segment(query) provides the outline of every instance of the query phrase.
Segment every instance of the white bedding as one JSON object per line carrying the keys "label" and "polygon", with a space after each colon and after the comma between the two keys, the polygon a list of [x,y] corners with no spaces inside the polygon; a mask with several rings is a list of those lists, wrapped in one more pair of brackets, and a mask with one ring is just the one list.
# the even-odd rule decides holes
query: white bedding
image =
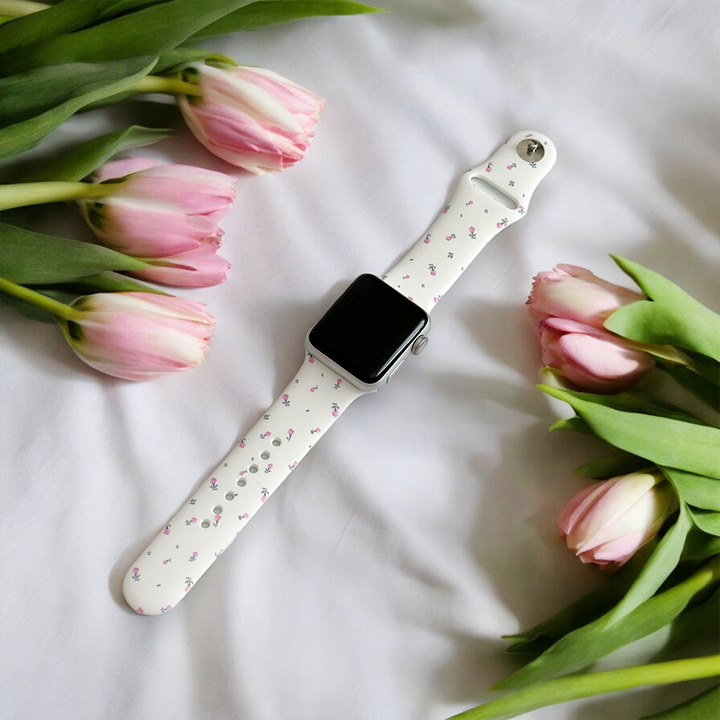
{"label": "white bedding", "polygon": [[[720,258],[720,65],[718,61],[720,6],[715,0],[571,2],[567,0],[387,0],[388,14],[310,20],[202,43],[242,62],[274,69],[326,98],[314,143],[303,162],[283,174],[239,177],[237,202],[224,224],[223,254],[232,262],[232,278],[220,287],[177,293],[207,303],[218,323],[208,358],[196,369],[148,383],[129,383],[100,375],[77,361],[58,331],[2,307],[0,663],[2,718],[105,720],[440,720],[489,698],[488,688],[515,668],[500,637],[530,627],[601,582],[595,570],[581,565],[556,537],[555,516],[583,482],[571,470],[603,449],[587,437],[546,433],[557,411],[534,386],[540,356],[523,307],[535,273],[561,262],[582,265],[618,283],[626,280],[607,255],[611,252],[639,261],[670,277],[717,311]],[[536,193],[526,217],[493,240],[433,314],[431,343],[383,392],[359,399],[178,606],[162,617],[139,617],[126,606],[119,587],[129,565],[200,482],[275,398],[299,366],[305,332],[346,284],[362,272],[382,273],[394,264],[434,220],[461,174],[487,158],[510,134],[523,128],[547,133],[558,147],[558,162]],[[645,690],[533,711],[532,720],[633,719],[695,693],[703,684],[664,690]],[[154,117],[146,101],[74,118],[44,148]],[[150,157],[228,170],[185,133],[142,152]],[[69,209],[42,219],[41,228],[59,234],[84,233]],[[171,108],[159,107],[158,125]]]}

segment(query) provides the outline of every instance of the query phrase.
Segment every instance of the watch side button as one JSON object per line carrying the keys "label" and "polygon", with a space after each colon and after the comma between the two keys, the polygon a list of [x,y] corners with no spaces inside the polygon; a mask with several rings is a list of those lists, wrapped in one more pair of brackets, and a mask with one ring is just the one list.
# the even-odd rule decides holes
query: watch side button
{"label": "watch side button", "polygon": [[426,346],[428,342],[428,338],[423,335],[418,336],[413,345],[411,351],[415,355],[419,355],[423,351]]}

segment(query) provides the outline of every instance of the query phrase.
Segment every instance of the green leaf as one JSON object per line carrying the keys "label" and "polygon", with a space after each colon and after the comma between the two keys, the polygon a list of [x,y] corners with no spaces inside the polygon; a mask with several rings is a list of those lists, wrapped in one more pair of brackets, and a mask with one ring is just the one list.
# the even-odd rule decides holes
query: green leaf
{"label": "green leaf", "polygon": [[648,461],[630,453],[620,452],[608,457],[598,458],[582,465],[575,469],[575,474],[592,479],[607,479],[635,472],[644,469],[648,467]]}
{"label": "green leaf", "polygon": [[638,551],[627,563],[601,585],[549,619],[522,633],[503,637],[512,641],[505,652],[513,654],[539,655],[559,639],[574,630],[596,619],[610,610],[625,594],[637,577],[646,562],[651,551],[650,543]]}
{"label": "green leaf", "polygon": [[[539,708],[610,692],[615,692],[645,685],[670,684],[720,675],[720,655],[715,655],[632,667],[555,679],[492,701],[454,716],[448,720],[498,720],[515,717]],[[712,716],[704,716],[701,720],[709,720]]]}
{"label": "green leaf", "polygon": [[0,53],[0,74],[5,76],[44,66],[76,62],[102,62],[139,56],[158,55],[176,47],[207,25],[248,4],[253,0],[169,0],[73,33],[53,37],[25,48],[22,53]]}
{"label": "green leaf", "polygon": [[14,19],[11,25],[0,26],[0,45],[4,54],[26,45],[38,42],[56,35],[72,32],[93,22],[101,13],[105,9],[115,4],[118,0],[94,0],[90,3],[85,0],[66,0],[42,11],[42,15],[32,14]]}
{"label": "green leaf", "polygon": [[650,299],[629,304],[614,312],[603,324],[608,330],[635,341],[650,344],[667,344],[697,352],[720,361],[720,316],[700,303],[674,283],[661,275],[637,263],[611,255],[620,268],[634,280]]}
{"label": "green leaf", "polygon": [[660,466],[661,470],[673,485],[680,496],[688,504],[701,509],[720,511],[720,482],[716,479],[677,469]]}
{"label": "green leaf", "polygon": [[720,536],[720,512],[714,512],[706,510],[697,510],[692,512],[692,519],[696,526],[704,532],[714,536]]}
{"label": "green leaf", "polygon": [[681,562],[693,562],[705,560],[716,555],[720,554],[720,537],[709,535],[696,527],[693,527],[688,535],[681,558]]}
{"label": "green leaf", "polygon": [[357,2],[346,0],[271,0],[268,2],[260,1],[233,12],[221,19],[210,24],[195,34],[194,38],[203,38],[256,29],[310,17],[337,15],[346,15],[385,12],[382,8],[373,7]]}
{"label": "green leaf", "polygon": [[131,126],[125,129],[109,133],[93,139],[68,152],[65,152],[52,160],[46,161],[31,172],[23,173],[20,178],[16,178],[16,182],[71,181],[79,181],[91,174],[93,171],[116,155],[135,148],[149,145],[172,135],[172,130],[137,126]]}
{"label": "green leaf", "polygon": [[540,385],[541,390],[554,397],[568,402],[594,433],[615,447],[651,461],[656,464],[677,468],[702,475],[720,478],[720,430],[706,425],[637,412],[629,412],[609,406],[602,400],[594,400],[601,397]]}
{"label": "green leaf", "polygon": [[146,292],[163,295],[170,294],[157,288],[113,271],[105,271],[100,273],[77,278],[66,284],[57,286],[67,290],[76,290],[75,296],[99,292]]}
{"label": "green leaf", "polygon": [[562,430],[581,433],[584,434],[594,434],[586,422],[582,418],[575,416],[576,417],[565,418],[557,421],[548,428],[549,432],[553,432],[558,430]]}
{"label": "green leaf", "polygon": [[714,560],[688,578],[669,589],[649,599],[613,624],[607,622],[613,611],[582,627],[564,636],[540,656],[504,680],[496,684],[493,689],[519,689],[585,668],[615,650],[652,633],[668,624],[686,608],[696,594],[715,584],[720,576],[720,563]]}
{"label": "green leaf", "polygon": [[[706,403],[715,410],[720,406],[720,388],[717,383],[713,381],[702,373],[694,371],[687,367],[677,367],[660,364],[659,367],[683,387]],[[708,362],[713,362],[716,366],[714,374],[717,378],[720,378],[720,365],[709,359],[705,358]],[[699,367],[696,363],[695,368]]]}
{"label": "green leaf", "polygon": [[718,708],[720,708],[720,683],[711,687],[699,694],[680,704],[658,713],[651,715],[645,716],[640,720],[710,720],[718,717]]}
{"label": "green leaf", "polygon": [[0,159],[10,157],[33,147],[80,109],[101,99],[121,92],[134,86],[140,78],[148,74],[155,64],[156,58],[150,60],[146,57],[139,57],[113,64],[119,79],[94,87],[83,94],[72,98],[52,109],[22,122],[0,129]]}
{"label": "green leaf", "polygon": [[70,239],[39,234],[22,228],[0,223],[0,275],[13,282],[24,285],[61,283],[108,270],[138,270],[148,267],[147,263],[101,246]]}
{"label": "green leaf", "polygon": [[625,596],[606,616],[605,621],[608,626],[618,622],[655,594],[679,563],[687,536],[692,526],[691,514],[686,505],[680,500],[679,514],[676,522],[666,533],[660,541],[654,551]]}

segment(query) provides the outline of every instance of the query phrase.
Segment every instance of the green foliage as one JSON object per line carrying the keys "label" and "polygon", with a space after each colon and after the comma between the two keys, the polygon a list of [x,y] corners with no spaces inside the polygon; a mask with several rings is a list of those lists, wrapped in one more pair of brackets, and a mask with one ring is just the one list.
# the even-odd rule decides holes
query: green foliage
{"label": "green foliage", "polygon": [[117,78],[113,80],[107,79],[105,84],[95,84],[57,106],[40,114],[6,127],[0,130],[0,159],[7,158],[32,148],[80,109],[98,101],[124,91],[134,86],[139,80],[150,72],[156,63],[156,58],[137,57],[119,62],[107,64],[108,73],[112,73]]}
{"label": "green foliage", "polygon": [[72,239],[44,235],[0,222],[0,276],[21,285],[53,284],[68,282],[84,277],[110,270],[119,271],[138,270],[148,267],[147,263],[101,246]]}

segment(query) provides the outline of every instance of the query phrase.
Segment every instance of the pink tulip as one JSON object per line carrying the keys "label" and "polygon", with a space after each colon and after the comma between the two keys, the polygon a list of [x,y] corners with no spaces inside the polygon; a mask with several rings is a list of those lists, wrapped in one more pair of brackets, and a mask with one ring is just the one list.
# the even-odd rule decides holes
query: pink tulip
{"label": "pink tulip", "polygon": [[542,349],[542,361],[545,365],[559,369],[572,384],[583,390],[599,393],[616,393],[636,383],[654,367],[654,358],[637,345],[604,329],[602,324],[616,310],[625,305],[645,298],[642,294],[613,284],[599,278],[589,271],[573,265],[560,264],[553,271],[537,273],[527,304],[529,312],[537,322],[537,329]]}
{"label": "pink tulip", "polygon": [[217,248],[208,242],[200,245],[195,249],[164,258],[149,258],[145,259],[152,267],[126,272],[137,278],[161,284],[182,287],[206,287],[218,284],[227,279],[230,265],[226,259],[217,254]]}
{"label": "pink tulip", "polygon": [[167,373],[190,369],[200,363],[205,357],[215,321],[202,304],[176,297],[142,292],[101,293],[80,297],[70,305],[78,313],[74,319],[59,321],[67,340],[80,359],[96,369],[113,376],[130,380],[143,380],[155,378]]}
{"label": "pink tulip", "polygon": [[235,196],[234,179],[222,173],[186,165],[163,165],[141,158],[130,158],[105,164],[91,177],[92,181],[112,186],[114,191],[101,199],[80,201],[81,210],[89,226],[104,245],[137,258],[164,258],[192,251],[206,245],[217,249],[222,233],[217,223],[229,211]]}
{"label": "pink tulip", "polygon": [[665,521],[677,509],[677,498],[674,490],[659,470],[638,472],[595,483],[574,496],[560,514],[558,521],[560,536],[583,562],[604,565],[612,564],[617,567],[623,564],[641,547],[655,536]]}
{"label": "pink tulip", "polygon": [[219,68],[197,62],[184,72],[184,80],[198,85],[202,96],[178,96],[178,104],[188,126],[196,137],[208,150],[231,164],[257,174],[285,169],[303,158],[314,135],[314,128],[324,102],[300,86],[273,72],[260,68],[225,65]]}
{"label": "pink tulip", "polygon": [[619,307],[646,298],[642,294],[614,284],[597,277],[592,272],[581,267],[567,264],[559,264],[551,271],[540,272],[535,277],[531,293],[526,304],[531,315],[540,320],[550,317],[567,318],[599,328],[603,328],[603,322]]}
{"label": "pink tulip", "polygon": [[654,367],[654,359],[648,353],[631,348],[624,339],[609,332],[573,320],[551,317],[542,321],[538,330],[542,352],[542,361],[544,365],[559,369],[570,382],[582,390],[604,394],[617,393],[639,381]]}

